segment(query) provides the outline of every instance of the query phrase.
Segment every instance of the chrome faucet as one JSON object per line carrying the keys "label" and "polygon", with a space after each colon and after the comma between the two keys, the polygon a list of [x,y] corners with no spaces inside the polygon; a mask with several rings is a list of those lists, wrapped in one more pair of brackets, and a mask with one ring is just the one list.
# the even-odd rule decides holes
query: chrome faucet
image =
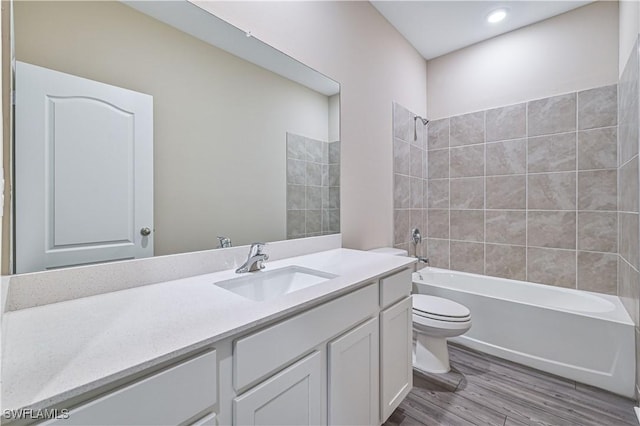
{"label": "chrome faucet", "polygon": [[266,243],[253,243],[250,248],[249,254],[247,259],[243,265],[238,268],[235,272],[239,274],[247,272],[255,272],[265,268],[263,262],[269,258],[267,254],[261,252]]}
{"label": "chrome faucet", "polygon": [[219,241],[219,246],[216,248],[225,248],[232,247],[232,243],[230,238],[223,236],[217,236],[217,238]]}

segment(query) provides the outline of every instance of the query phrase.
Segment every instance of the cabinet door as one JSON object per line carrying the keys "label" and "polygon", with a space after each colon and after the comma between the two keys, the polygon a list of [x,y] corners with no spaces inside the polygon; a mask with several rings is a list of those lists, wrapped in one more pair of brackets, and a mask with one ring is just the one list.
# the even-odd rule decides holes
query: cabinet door
{"label": "cabinet door", "polygon": [[410,391],[412,387],[412,357],[411,350],[412,328],[412,300],[409,296],[381,313],[381,418],[383,424],[388,418]]}
{"label": "cabinet door", "polygon": [[379,323],[378,318],[374,318],[359,326],[337,339],[329,343],[329,356],[328,360],[329,370],[329,425],[373,425],[378,423],[379,385]]}
{"label": "cabinet door", "polygon": [[234,399],[234,425],[293,425],[297,426],[321,424],[321,391],[322,387],[321,383],[322,369],[321,356],[320,352],[315,352],[300,361],[238,397]]}

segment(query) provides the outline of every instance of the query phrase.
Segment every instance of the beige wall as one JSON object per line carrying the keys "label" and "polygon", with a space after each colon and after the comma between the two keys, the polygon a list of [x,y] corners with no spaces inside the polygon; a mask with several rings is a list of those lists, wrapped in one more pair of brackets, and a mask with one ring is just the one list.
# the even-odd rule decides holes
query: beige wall
{"label": "beige wall", "polygon": [[621,76],[637,37],[640,32],[640,3],[638,0],[626,1],[619,1],[619,62],[618,69]]}
{"label": "beige wall", "polygon": [[393,235],[392,170],[392,102],[396,101],[421,115],[425,115],[426,63],[413,47],[367,2],[218,2],[209,1],[197,3],[222,18],[334,79],[341,84],[341,223],[345,247],[365,249],[392,244]]}
{"label": "beige wall", "polygon": [[477,44],[429,61],[427,65],[428,71],[428,90],[427,107],[431,120],[511,104],[539,98],[617,83],[618,71],[618,3],[601,1],[574,10],[558,16]]}
{"label": "beige wall", "polygon": [[23,61],[149,94],[154,95],[155,239],[156,255],[212,248],[217,245],[216,235],[228,235],[236,245],[259,240],[284,240],[286,235],[286,131],[327,141],[329,129],[329,101],[327,97],[235,57],[116,2],[15,2],[15,32],[17,59]]}

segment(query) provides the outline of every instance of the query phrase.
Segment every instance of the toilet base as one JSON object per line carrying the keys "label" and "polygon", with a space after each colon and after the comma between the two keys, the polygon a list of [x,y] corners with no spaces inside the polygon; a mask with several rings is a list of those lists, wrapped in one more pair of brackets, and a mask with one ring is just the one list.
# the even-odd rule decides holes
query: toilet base
{"label": "toilet base", "polygon": [[423,333],[418,333],[414,332],[413,366],[419,370],[431,373],[446,373],[451,370],[449,360],[449,353],[447,345],[447,339],[443,337],[435,337],[429,336]]}

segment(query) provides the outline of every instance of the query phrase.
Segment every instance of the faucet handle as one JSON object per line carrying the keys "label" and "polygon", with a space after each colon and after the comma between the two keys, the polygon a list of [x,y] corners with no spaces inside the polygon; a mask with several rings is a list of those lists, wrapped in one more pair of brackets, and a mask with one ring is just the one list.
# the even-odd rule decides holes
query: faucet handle
{"label": "faucet handle", "polygon": [[255,255],[262,254],[262,251],[265,245],[267,245],[266,243],[258,242],[254,242],[256,243],[252,243],[250,249],[250,254],[255,248]]}

